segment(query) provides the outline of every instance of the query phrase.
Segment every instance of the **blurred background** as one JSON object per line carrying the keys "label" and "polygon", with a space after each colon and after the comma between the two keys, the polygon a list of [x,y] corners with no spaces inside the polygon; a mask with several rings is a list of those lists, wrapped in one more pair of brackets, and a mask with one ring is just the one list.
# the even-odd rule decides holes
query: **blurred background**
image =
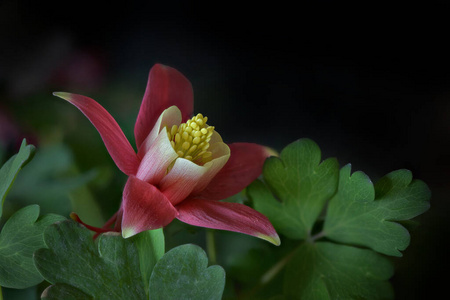
{"label": "blurred background", "polygon": [[411,170],[415,178],[425,181],[432,191],[431,209],[417,219],[421,224],[411,232],[412,241],[403,258],[394,260],[396,271],[392,281],[398,299],[423,299],[446,288],[440,274],[448,265],[446,240],[449,234],[450,156],[450,85],[447,4],[430,4],[426,6],[370,4],[338,4],[332,1],[306,2],[295,8],[282,3],[244,7],[242,3],[182,1],[133,1],[96,7],[91,3],[75,2],[53,5],[37,1],[0,0],[0,159],[2,163],[17,150],[23,137],[38,147],[36,157],[20,175],[5,204],[5,215],[24,205],[40,202],[42,212],[68,213],[74,209],[89,223],[100,224],[118,209],[125,178],[114,165],[94,128],[77,109],[52,95],[52,91],[63,91],[87,95],[97,100],[113,115],[134,145],[133,128],[150,69],[154,63],[162,63],[178,69],[192,82],[195,96],[195,111],[205,114],[227,142],[244,141],[264,144],[279,150],[299,138],[310,137],[321,147],[323,158],[336,157],[341,166],[352,162],[352,170],[363,170],[375,181],[386,173],[402,168]]}

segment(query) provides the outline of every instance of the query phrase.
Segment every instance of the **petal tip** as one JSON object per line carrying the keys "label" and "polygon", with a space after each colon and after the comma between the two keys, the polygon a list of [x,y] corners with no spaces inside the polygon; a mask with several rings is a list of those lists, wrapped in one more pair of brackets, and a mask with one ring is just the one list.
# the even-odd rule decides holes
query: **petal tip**
{"label": "petal tip", "polygon": [[71,93],[63,92],[53,92],[52,94],[57,97],[61,98],[67,101],[71,101],[71,95],[72,95]]}
{"label": "petal tip", "polygon": [[137,231],[130,227],[128,228],[122,228],[122,237],[126,239],[135,235],[138,233]]}
{"label": "petal tip", "polygon": [[279,153],[275,150],[271,148],[266,146],[267,147],[263,147],[265,148],[265,154],[268,156],[266,157],[274,156],[278,157],[279,155]]}
{"label": "petal tip", "polygon": [[155,63],[151,69],[165,69],[169,67],[165,65],[160,63]]}
{"label": "petal tip", "polygon": [[271,236],[260,233],[261,234],[256,234],[255,236],[259,238],[263,239],[275,245],[275,246],[279,246],[281,243],[281,241],[277,233]]}

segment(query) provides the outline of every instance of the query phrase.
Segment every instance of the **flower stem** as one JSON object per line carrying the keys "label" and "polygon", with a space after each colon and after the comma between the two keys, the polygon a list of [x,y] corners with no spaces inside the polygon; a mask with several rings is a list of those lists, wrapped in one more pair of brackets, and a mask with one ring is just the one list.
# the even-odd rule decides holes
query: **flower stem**
{"label": "flower stem", "polygon": [[216,256],[216,252],[215,239],[214,230],[210,229],[206,229],[206,243],[207,253],[211,264],[217,264]]}
{"label": "flower stem", "polygon": [[116,222],[118,214],[118,212],[116,212],[102,227],[102,229],[106,229],[110,227],[110,226]]}

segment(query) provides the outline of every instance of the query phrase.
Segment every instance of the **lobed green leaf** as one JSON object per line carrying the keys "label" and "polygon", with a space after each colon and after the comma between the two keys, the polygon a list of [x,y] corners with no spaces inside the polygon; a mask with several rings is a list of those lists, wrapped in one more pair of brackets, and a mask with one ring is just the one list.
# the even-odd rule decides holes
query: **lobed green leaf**
{"label": "lobed green leaf", "polygon": [[338,191],[330,201],[323,229],[325,236],[337,242],[369,247],[378,252],[388,255],[401,256],[401,251],[406,249],[410,241],[409,233],[407,229],[395,221],[403,221],[408,220],[426,211],[429,207],[430,192],[426,184],[419,180],[413,180],[410,170],[399,170],[388,174],[378,181],[374,187],[368,176],[360,171],[351,174],[351,166],[347,165],[341,169]]}
{"label": "lobed green leaf", "polygon": [[[278,299],[393,299],[393,292],[388,280],[393,275],[393,266],[382,254],[401,257],[401,253],[409,244],[410,238],[408,230],[403,226],[412,226],[411,219],[426,211],[429,207],[430,192],[426,184],[419,180],[414,180],[409,170],[400,170],[392,172],[382,178],[374,185],[366,174],[359,172],[351,173],[350,165],[344,166],[339,173],[337,163],[333,158],[320,163],[320,150],[313,141],[302,139],[287,146],[281,153],[280,158],[269,158],[265,163],[263,173],[264,180],[257,180],[248,187],[248,195],[257,210],[268,216],[276,230],[292,240],[304,240],[293,254],[287,256],[265,274],[271,274],[287,261],[284,271],[284,295]],[[319,220],[320,212],[325,212],[323,220]],[[321,238],[326,238],[329,242],[320,242]]]}
{"label": "lobed green leaf", "polygon": [[335,244],[327,242],[319,242],[314,244],[310,243],[303,243],[297,251],[286,269],[284,287],[284,294],[287,299],[311,299],[320,300],[343,299],[369,299],[373,300],[384,299],[393,299],[393,293],[391,285],[387,280],[393,275],[393,268],[390,262],[384,257],[370,250]]}
{"label": "lobed green leaf", "polygon": [[14,214],[5,224],[0,234],[0,285],[11,288],[17,288],[21,289],[33,286],[41,282],[43,278],[36,268],[33,262],[33,252],[45,246],[43,235],[44,230],[50,225],[58,221],[66,219],[62,216],[50,214],[39,218],[39,205],[32,205],[21,209]]}
{"label": "lobed green leaf", "polygon": [[292,239],[306,239],[311,232],[315,222],[322,211],[327,200],[335,193],[338,182],[339,167],[336,159],[332,158],[321,162],[321,152],[316,143],[308,139],[300,139],[284,148],[279,158],[271,157],[266,160],[263,170],[263,174],[266,185],[257,180],[248,187],[248,195],[253,202],[256,209],[267,216],[277,230]]}
{"label": "lobed green leaf", "polygon": [[102,234],[97,240],[98,246],[94,244],[92,235],[87,229],[72,221],[68,220],[48,227],[44,234],[45,242],[49,249],[41,249],[35,252],[34,258],[35,264],[39,271],[46,280],[55,285],[48,293],[52,292],[56,294],[68,291],[65,285],[72,286],[67,293],[74,295],[79,291],[95,299],[147,299],[139,265],[139,253],[134,243],[129,239],[124,239],[117,233],[110,233]]}
{"label": "lobed green leaf", "polygon": [[205,252],[199,247],[191,244],[175,247],[169,251],[159,260],[154,269],[150,281],[150,299],[156,300],[161,299],[193,299],[207,299],[212,300],[217,299],[221,299],[225,283],[225,272],[222,267],[216,265],[208,267],[208,259]]}

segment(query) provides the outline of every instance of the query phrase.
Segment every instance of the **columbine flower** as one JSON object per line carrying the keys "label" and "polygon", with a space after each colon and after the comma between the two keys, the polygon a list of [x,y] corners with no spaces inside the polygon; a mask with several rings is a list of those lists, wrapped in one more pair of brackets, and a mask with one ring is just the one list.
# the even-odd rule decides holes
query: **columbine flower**
{"label": "columbine flower", "polygon": [[[268,148],[256,144],[242,143],[225,144],[213,126],[208,125],[208,118],[200,114],[190,118],[193,108],[193,94],[191,84],[183,75],[173,68],[157,64],[151,69],[146,90],[137,119],[134,132],[138,151],[136,153],[112,116],[97,102],[85,96],[59,92],[53,94],[70,102],[83,112],[99,132],[108,151],[119,169],[129,177],[125,186],[121,206],[118,212],[101,228],[87,227],[99,233],[113,230],[120,231],[125,239],[143,231],[165,227],[175,218],[183,222],[197,226],[239,232],[255,236],[278,245],[280,241],[278,235],[269,221],[265,216],[245,205],[218,201],[238,193],[260,175],[265,158],[272,154]],[[114,229],[109,227],[115,223]]]}

